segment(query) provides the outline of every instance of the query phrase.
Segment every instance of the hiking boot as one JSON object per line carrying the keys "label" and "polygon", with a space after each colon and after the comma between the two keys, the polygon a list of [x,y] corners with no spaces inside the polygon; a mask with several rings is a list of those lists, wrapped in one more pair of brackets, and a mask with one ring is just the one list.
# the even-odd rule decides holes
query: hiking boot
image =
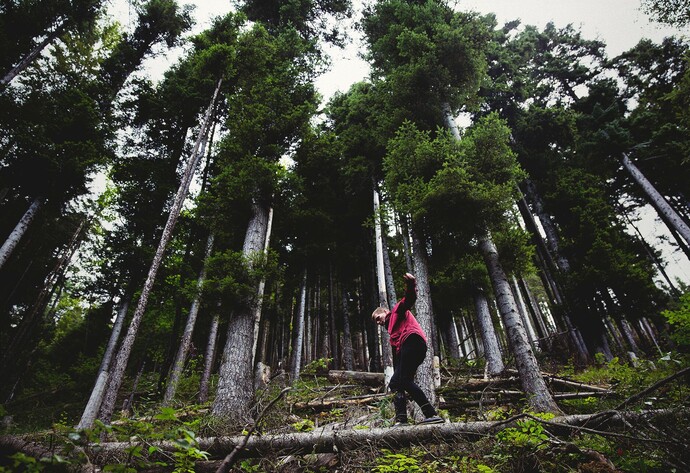
{"label": "hiking boot", "polygon": [[409,426],[410,424],[406,421],[396,421],[393,426],[394,427],[400,427]]}
{"label": "hiking boot", "polygon": [[418,423],[420,425],[425,424],[423,425],[430,424],[436,424],[445,423],[445,421],[442,417],[436,416],[431,416],[433,417],[428,417]]}

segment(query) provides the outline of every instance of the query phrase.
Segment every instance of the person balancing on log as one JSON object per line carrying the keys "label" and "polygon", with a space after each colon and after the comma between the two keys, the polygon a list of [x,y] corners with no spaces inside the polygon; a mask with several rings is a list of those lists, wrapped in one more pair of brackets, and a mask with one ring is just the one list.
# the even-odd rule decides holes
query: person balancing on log
{"label": "person balancing on log", "polygon": [[443,418],[439,417],[424,393],[414,382],[415,373],[425,358],[427,350],[427,337],[419,324],[410,310],[415,303],[417,298],[416,279],[412,274],[406,273],[403,277],[405,281],[405,295],[394,307],[392,311],[383,307],[379,307],[373,311],[372,318],[375,323],[386,328],[390,336],[390,342],[393,352],[394,373],[389,382],[389,387],[394,394],[395,425],[408,425],[406,400],[406,392],[418,404],[425,418],[419,424],[433,424],[445,422]]}

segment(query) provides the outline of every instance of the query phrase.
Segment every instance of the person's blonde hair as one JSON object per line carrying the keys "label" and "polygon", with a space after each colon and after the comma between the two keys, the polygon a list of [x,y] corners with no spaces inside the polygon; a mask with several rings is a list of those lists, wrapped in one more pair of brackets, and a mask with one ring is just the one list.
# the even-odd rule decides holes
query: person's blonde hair
{"label": "person's blonde hair", "polygon": [[379,314],[382,313],[386,314],[390,310],[384,307],[378,307],[373,311],[371,316],[372,320]]}

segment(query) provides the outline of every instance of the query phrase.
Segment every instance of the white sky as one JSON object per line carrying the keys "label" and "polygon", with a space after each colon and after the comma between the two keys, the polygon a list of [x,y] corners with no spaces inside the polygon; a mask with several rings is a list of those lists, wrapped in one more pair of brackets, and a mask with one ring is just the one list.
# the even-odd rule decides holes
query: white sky
{"label": "white sky", "polygon": [[[639,0],[487,0],[457,0],[456,9],[496,14],[499,25],[518,18],[524,23],[542,28],[551,20],[558,28],[571,24],[581,30],[585,39],[601,39],[606,43],[609,56],[613,57],[631,48],[642,38],[646,37],[658,42],[672,34],[689,34],[688,30],[683,31],[651,23],[645,14],[641,12]],[[318,80],[319,89],[326,100],[336,91],[346,91],[352,83],[363,79],[368,74],[368,67],[357,55],[363,46],[355,36],[350,47],[343,51],[330,49],[333,60],[333,69]],[[180,4],[195,4],[194,17],[196,21],[194,32],[201,31],[211,25],[212,18],[226,14],[231,8],[230,0],[179,0]],[[126,0],[112,0],[112,12],[124,25],[131,24],[137,18]],[[169,52],[150,61],[149,70],[155,75],[159,74],[177,59],[179,53]],[[353,0],[357,10],[361,10],[362,0]]]}
{"label": "white sky", "polygon": [[[511,20],[520,19],[523,25],[534,25],[541,29],[551,20],[558,28],[570,24],[581,30],[584,39],[600,39],[606,43],[609,57],[613,57],[633,47],[644,37],[657,42],[670,35],[688,35],[689,29],[678,30],[651,22],[641,10],[640,0],[457,0],[455,9],[476,11],[483,14],[495,12],[499,25]],[[351,84],[364,79],[368,73],[368,65],[357,56],[364,46],[351,29],[352,44],[344,50],[330,49],[333,62],[331,70],[318,79],[317,86],[326,100],[337,91],[347,91]],[[209,27],[213,18],[227,13],[231,7],[230,0],[179,0],[180,4],[195,4],[194,18],[196,22],[194,33]],[[668,245],[663,253],[669,264],[668,271],[673,279],[677,277],[690,284],[690,263],[681,252],[669,250]],[[159,76],[179,58],[180,51],[164,52],[149,60],[146,69],[152,76]],[[665,233],[665,225],[653,219],[653,211],[644,210],[645,217],[641,229],[650,243],[659,245],[658,237]],[[132,25],[137,18],[126,0],[112,0],[112,13],[123,25]],[[358,13],[364,0],[353,0]]]}

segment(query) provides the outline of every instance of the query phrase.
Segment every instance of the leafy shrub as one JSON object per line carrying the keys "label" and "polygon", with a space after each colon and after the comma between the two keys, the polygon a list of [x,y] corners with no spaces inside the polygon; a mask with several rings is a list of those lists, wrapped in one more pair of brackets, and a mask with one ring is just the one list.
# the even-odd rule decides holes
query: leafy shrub
{"label": "leafy shrub", "polygon": [[671,331],[670,336],[677,344],[686,348],[690,348],[690,290],[681,296],[676,309],[663,311],[662,314],[666,319],[671,327]]}

